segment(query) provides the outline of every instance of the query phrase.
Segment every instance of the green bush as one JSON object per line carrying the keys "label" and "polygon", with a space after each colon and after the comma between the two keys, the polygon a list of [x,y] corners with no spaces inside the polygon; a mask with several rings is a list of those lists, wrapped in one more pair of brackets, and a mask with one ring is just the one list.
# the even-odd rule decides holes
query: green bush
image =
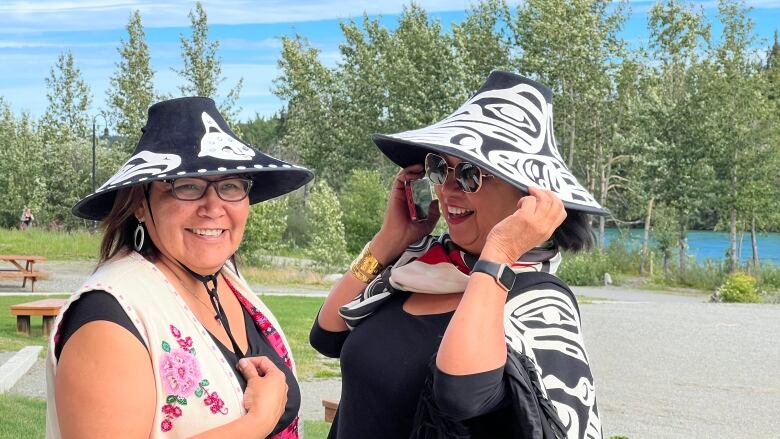
{"label": "green bush", "polygon": [[343,212],[343,222],[348,251],[354,254],[359,253],[367,241],[371,240],[382,224],[388,197],[387,185],[382,182],[380,172],[373,170],[353,170],[348,178],[339,198]]}
{"label": "green bush", "polygon": [[254,205],[250,211],[241,247],[241,252],[250,259],[258,252],[269,254],[277,254],[279,249],[284,246],[283,236],[287,226],[288,198],[283,197]]}
{"label": "green bush", "polygon": [[[709,290],[711,291],[717,288],[725,281],[728,275],[728,268],[725,261],[713,261],[708,259],[701,263],[696,262],[694,258],[690,256],[686,265],[686,272],[680,273],[679,266],[676,259],[670,262],[670,272],[668,278],[662,279],[660,283],[671,286],[675,286],[688,287]],[[656,270],[659,276],[663,277],[663,272]]]}
{"label": "green bush", "polygon": [[626,244],[621,240],[612,240],[605,250],[605,252],[612,275],[617,273],[628,274],[638,274],[639,270],[641,249]]}
{"label": "green bush", "polygon": [[760,302],[760,296],[756,284],[755,278],[745,273],[737,272],[730,275],[722,286],[718,288],[717,293],[724,302],[749,303],[753,303]]}
{"label": "green bush", "polygon": [[307,248],[309,238],[306,221],[306,211],[305,200],[310,189],[308,185],[288,197],[287,226],[284,236],[284,241],[294,248],[303,249]]}
{"label": "green bush", "polygon": [[338,198],[332,189],[323,178],[315,184],[309,198],[306,213],[306,219],[309,242],[307,254],[312,258],[328,267],[340,267],[348,260],[342,217],[342,210]]}
{"label": "green bush", "polygon": [[596,251],[577,253],[564,253],[562,263],[556,274],[569,285],[577,285],[581,286],[592,285],[602,285],[605,273],[614,271],[614,268],[609,259],[606,253],[595,250]]}
{"label": "green bush", "polygon": [[758,276],[758,284],[762,290],[772,291],[776,291],[780,290],[780,267],[766,264],[760,267],[760,271]]}

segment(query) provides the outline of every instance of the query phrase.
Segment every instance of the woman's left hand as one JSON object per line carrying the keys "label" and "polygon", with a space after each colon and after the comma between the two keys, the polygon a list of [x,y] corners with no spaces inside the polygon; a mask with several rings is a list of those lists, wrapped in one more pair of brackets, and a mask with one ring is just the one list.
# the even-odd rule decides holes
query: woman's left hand
{"label": "woman's left hand", "polygon": [[521,198],[517,204],[518,209],[512,214],[494,226],[488,236],[480,258],[500,263],[511,263],[517,260],[520,256],[541,243],[549,239],[552,234],[562,223],[567,216],[562,201],[551,191],[534,187],[528,189],[529,195]]}

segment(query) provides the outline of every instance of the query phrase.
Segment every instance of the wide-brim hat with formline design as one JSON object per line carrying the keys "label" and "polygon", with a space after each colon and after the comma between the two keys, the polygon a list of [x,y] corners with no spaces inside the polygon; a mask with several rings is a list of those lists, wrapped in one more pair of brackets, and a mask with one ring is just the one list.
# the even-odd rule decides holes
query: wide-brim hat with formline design
{"label": "wide-brim hat with formline design", "polygon": [[545,86],[525,77],[507,72],[493,71],[484,85],[463,105],[443,120],[427,127],[388,135],[376,134],[372,138],[382,152],[392,161],[402,167],[423,163],[427,153],[444,153],[473,163],[486,171],[524,191],[531,187],[541,187],[555,192],[567,208],[604,216],[607,212],[576,179],[563,160],[557,148],[553,128],[552,91]]}
{"label": "wide-brim hat with formline design", "polygon": [[313,179],[313,173],[307,169],[272,157],[241,141],[228,126],[212,99],[203,97],[184,97],[156,103],[149,108],[147,122],[135,151],[122,167],[97,190],[77,203],[72,210],[75,215],[90,220],[101,220],[111,211],[117,190],[158,180],[219,175],[243,174],[254,180],[249,195],[250,205],[294,191]]}

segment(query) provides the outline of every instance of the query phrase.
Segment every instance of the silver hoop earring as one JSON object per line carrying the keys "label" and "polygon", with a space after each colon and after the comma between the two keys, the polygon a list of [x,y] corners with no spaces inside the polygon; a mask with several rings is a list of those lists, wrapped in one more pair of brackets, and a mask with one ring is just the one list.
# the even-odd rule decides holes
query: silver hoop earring
{"label": "silver hoop earring", "polygon": [[135,230],[134,235],[134,249],[138,252],[140,252],[144,245],[145,241],[145,229],[142,221],[139,221],[138,225]]}

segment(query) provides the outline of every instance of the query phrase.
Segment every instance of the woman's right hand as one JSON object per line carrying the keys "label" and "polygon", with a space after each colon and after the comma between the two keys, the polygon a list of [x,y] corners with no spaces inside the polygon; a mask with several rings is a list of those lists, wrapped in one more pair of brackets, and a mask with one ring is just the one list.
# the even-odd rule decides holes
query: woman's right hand
{"label": "woman's right hand", "polygon": [[248,416],[255,416],[262,431],[267,432],[266,436],[272,432],[284,412],[287,399],[288,386],[286,380],[285,374],[266,356],[242,358],[238,363],[238,368],[248,383],[244,395],[243,404]]}
{"label": "woman's right hand", "polygon": [[370,250],[380,263],[386,265],[400,255],[410,245],[418,241],[432,232],[440,216],[438,200],[433,200],[429,208],[428,219],[422,222],[415,222],[410,219],[407,203],[404,182],[424,177],[424,167],[420,163],[400,170],[396,175],[389,197],[382,226],[380,230],[375,236],[371,243]]}

